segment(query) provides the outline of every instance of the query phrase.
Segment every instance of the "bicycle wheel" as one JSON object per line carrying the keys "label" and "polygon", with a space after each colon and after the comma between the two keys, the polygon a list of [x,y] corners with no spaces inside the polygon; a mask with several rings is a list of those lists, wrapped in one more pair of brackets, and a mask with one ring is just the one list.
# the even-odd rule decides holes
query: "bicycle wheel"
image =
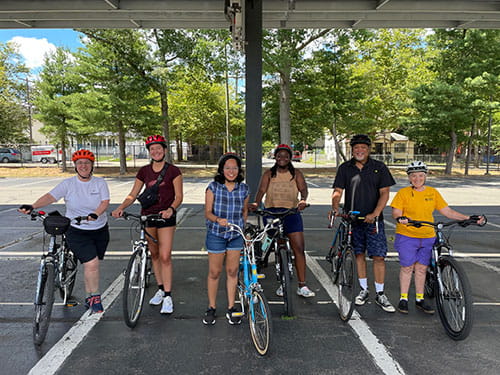
{"label": "bicycle wheel", "polygon": [[146,263],[146,271],[145,284],[145,288],[148,288],[150,284],[152,273],[153,275],[152,262],[151,257],[148,252]]}
{"label": "bicycle wheel", "polygon": [[441,271],[441,278],[443,289],[436,291],[436,303],[440,318],[447,334],[454,340],[464,340],[469,334],[473,323],[472,294],[470,284],[466,275],[461,265],[453,258],[449,256],[443,256],[439,258],[438,266]]}
{"label": "bicycle wheel", "polygon": [[125,278],[123,294],[123,314],[126,325],[131,328],[135,327],[139,319],[142,309],[145,293],[145,265],[143,265],[142,251],[138,250],[133,253],[129,261],[125,274]]}
{"label": "bicycle wheel", "polygon": [[351,248],[347,248],[343,254],[343,258],[340,264],[339,275],[337,279],[339,310],[340,318],[344,321],[348,321],[351,317],[353,312],[356,286],[356,260]]}
{"label": "bicycle wheel", "polygon": [[331,275],[330,275],[333,283],[336,284],[339,274],[339,270],[340,264],[342,261],[339,256],[342,252],[342,245],[343,231],[339,228],[336,235],[335,236],[335,240],[333,246],[334,246],[332,259],[331,260]]}
{"label": "bicycle wheel", "polygon": [[63,264],[62,270],[61,281],[61,285],[59,289],[60,296],[65,303],[69,297],[71,297],[74,287],[76,279],[76,274],[77,264],[75,256],[72,252],[67,252],[64,265]]}
{"label": "bicycle wheel", "polygon": [[433,299],[435,295],[435,271],[431,269],[432,265],[427,268],[426,278],[424,286],[424,294],[425,298]]}
{"label": "bicycle wheel", "polygon": [[248,316],[250,329],[252,340],[257,351],[261,356],[265,355],[268,351],[270,344],[272,327],[271,314],[268,303],[262,292],[253,289],[249,303]]}
{"label": "bicycle wheel", "polygon": [[291,278],[291,274],[289,266],[289,261],[287,253],[287,249],[284,247],[280,247],[278,250],[279,255],[280,267],[280,281],[282,286],[283,294],[284,306],[285,316],[292,317],[294,313],[293,310],[292,291]]}
{"label": "bicycle wheel", "polygon": [[33,338],[35,345],[40,345],[44,342],[48,329],[54,301],[54,274],[55,276],[54,265],[51,263],[47,263],[41,268],[37,286],[37,294],[35,302],[35,311],[33,323]]}

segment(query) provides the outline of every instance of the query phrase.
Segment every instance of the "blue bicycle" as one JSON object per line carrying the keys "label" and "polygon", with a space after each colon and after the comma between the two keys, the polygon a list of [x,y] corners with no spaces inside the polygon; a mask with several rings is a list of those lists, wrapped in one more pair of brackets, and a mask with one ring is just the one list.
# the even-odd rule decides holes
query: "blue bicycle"
{"label": "blue bicycle", "polygon": [[254,246],[255,242],[260,241],[265,234],[265,231],[253,238],[249,239],[245,234],[243,229],[235,224],[229,224],[229,230],[238,232],[244,238],[244,248],[241,253],[238,283],[238,292],[242,311],[233,313],[233,316],[247,316],[253,343],[258,353],[262,356],[268,353],[271,340],[272,325],[270,308],[264,295],[262,287],[259,282],[265,275],[258,274],[254,250]]}

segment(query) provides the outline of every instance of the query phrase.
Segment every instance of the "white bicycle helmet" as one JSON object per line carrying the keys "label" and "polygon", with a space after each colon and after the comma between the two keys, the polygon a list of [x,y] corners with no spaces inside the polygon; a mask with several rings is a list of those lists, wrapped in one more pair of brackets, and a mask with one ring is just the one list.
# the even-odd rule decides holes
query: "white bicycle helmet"
{"label": "white bicycle helmet", "polygon": [[406,169],[406,173],[409,174],[415,172],[421,172],[428,173],[428,169],[425,163],[421,161],[414,161],[410,163],[409,164]]}

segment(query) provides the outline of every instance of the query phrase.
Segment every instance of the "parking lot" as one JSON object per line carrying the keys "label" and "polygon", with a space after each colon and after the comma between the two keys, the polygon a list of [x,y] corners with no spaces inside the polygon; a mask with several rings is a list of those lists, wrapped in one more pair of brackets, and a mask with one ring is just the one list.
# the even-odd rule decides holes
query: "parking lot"
{"label": "parking lot", "polygon": [[[264,358],[259,357],[251,344],[247,321],[235,327],[229,325],[221,315],[214,326],[206,327],[200,322],[206,306],[206,284],[207,262],[204,241],[203,193],[209,179],[185,178],[185,201],[179,213],[179,221],[174,244],[174,313],[170,316],[160,316],[157,307],[146,306],[137,327],[132,331],[123,322],[121,304],[122,275],[130,247],[131,234],[129,221],[110,219],[111,241],[102,272],[105,314],[88,316],[83,306],[83,282],[79,273],[74,295],[79,303],[76,307],[55,306],[46,342],[39,349],[33,345],[31,334],[32,304],[38,262],[43,241],[40,223],[31,221],[15,212],[18,204],[29,203],[56,184],[60,179],[46,178],[0,179],[0,278],[2,287],[0,297],[0,361],[3,373],[73,373],[77,374],[100,373],[210,373],[214,372],[312,374],[389,374],[396,373],[417,374],[433,372],[444,374],[471,373],[496,374],[500,366],[498,337],[500,332],[500,252],[499,177],[470,179],[430,179],[429,184],[438,188],[453,208],[468,214],[486,214],[490,221],[486,227],[457,228],[450,238],[472,284],[475,320],[471,335],[463,342],[454,342],[446,336],[437,315],[428,316],[415,310],[411,303],[409,315],[384,313],[371,299],[367,305],[358,308],[353,320],[347,324],[340,321],[333,299],[331,283],[328,276],[328,263],[324,260],[333,234],[327,227],[326,216],[329,206],[331,180],[323,178],[308,179],[311,207],[304,212],[309,285],[316,293],[316,297],[306,300],[295,295],[296,319],[285,319],[281,316],[283,307],[274,293],[276,282],[271,265],[265,270],[264,291],[270,302],[274,327],[270,353]],[[395,304],[399,296],[397,258],[392,249],[394,226],[386,209],[386,227],[390,251],[387,263],[386,293]],[[110,186],[112,207],[116,206],[130,189],[133,179],[110,178],[106,180]],[[222,281],[218,301],[223,312],[225,293]],[[407,184],[401,179],[392,193]],[[156,291],[148,288],[148,298]],[[370,287],[373,279],[370,271]]]}

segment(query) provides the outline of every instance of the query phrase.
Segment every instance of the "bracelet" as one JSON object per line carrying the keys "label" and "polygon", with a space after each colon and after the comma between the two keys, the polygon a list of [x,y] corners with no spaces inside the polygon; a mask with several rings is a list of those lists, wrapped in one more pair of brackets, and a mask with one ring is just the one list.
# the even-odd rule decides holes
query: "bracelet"
{"label": "bracelet", "polygon": [[176,209],[172,206],[170,206],[166,209],[172,209],[174,215],[175,213],[176,215]]}

